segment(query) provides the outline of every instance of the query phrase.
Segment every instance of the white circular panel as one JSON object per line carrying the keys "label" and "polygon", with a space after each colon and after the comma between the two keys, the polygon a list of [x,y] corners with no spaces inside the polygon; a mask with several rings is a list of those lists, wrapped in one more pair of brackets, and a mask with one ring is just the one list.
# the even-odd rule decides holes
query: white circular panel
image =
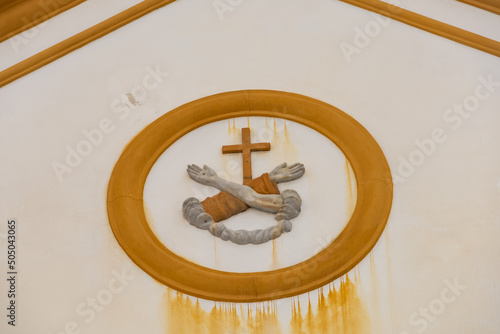
{"label": "white circular panel", "polygon": [[[328,245],[342,230],[348,222],[356,201],[356,187],[354,175],[343,154],[332,142],[312,129],[290,121],[259,117],[251,117],[215,122],[196,129],[178,140],[160,156],[148,176],[144,190],[144,201],[148,222],[158,238],[166,247],[181,257],[208,268],[232,272],[250,272],[274,270],[299,263],[311,257]],[[195,197],[202,201],[207,197],[217,194],[218,190],[197,183],[189,178],[186,169],[188,164],[207,165],[214,169],[220,177],[242,184],[242,154],[221,154],[222,145],[241,144],[241,127],[251,127],[251,142],[271,142],[271,152],[252,152],[252,170],[254,179],[283,162],[291,163],[300,162],[305,164],[306,174],[298,180],[278,184],[279,190],[292,189],[298,192],[303,201],[301,214],[292,220],[293,229],[275,240],[259,245],[238,245],[214,237],[206,230],[199,229],[189,224],[182,216],[182,202],[189,197]],[[223,221],[228,228],[249,230],[266,228],[275,224],[274,215],[251,209]]]}

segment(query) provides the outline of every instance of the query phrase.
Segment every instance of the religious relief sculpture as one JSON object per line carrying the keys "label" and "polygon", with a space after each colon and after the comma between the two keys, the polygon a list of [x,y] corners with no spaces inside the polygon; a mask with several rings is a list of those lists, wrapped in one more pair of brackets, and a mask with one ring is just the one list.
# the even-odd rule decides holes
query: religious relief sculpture
{"label": "religious relief sculpture", "polygon": [[[208,230],[211,234],[224,240],[229,240],[234,243],[242,245],[250,243],[255,244],[261,244],[278,237],[284,232],[290,232],[292,228],[291,220],[300,214],[302,201],[297,192],[293,190],[285,190],[280,193],[276,183],[292,181],[301,177],[305,171],[304,165],[300,163],[289,165],[285,162],[276,167],[269,173],[265,173],[256,179],[252,179],[251,164],[251,151],[270,151],[270,143],[250,143],[250,128],[242,128],[242,145],[223,146],[222,153],[243,153],[243,185],[228,181],[219,177],[214,170],[206,165],[202,168],[194,164],[188,166],[187,171],[191,179],[199,183],[219,189],[220,193],[201,202],[197,199],[192,197],[183,202],[183,215],[189,223],[199,228]],[[254,208],[266,212],[275,214],[276,224],[266,229],[250,230],[233,230],[226,227],[221,221],[247,210],[249,208]]]}

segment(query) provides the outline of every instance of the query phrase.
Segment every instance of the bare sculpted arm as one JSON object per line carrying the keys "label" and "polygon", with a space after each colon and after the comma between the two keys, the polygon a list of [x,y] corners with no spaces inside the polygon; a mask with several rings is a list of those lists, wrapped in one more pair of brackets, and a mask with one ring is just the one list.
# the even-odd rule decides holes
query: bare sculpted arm
{"label": "bare sculpted arm", "polygon": [[257,193],[250,187],[225,180],[217,176],[216,172],[205,164],[203,168],[193,164],[194,165],[188,165],[187,171],[190,177],[197,182],[205,185],[214,187],[222,191],[225,191],[246,203],[250,207],[263,211],[273,213],[277,213],[283,203],[283,199],[281,195],[266,195]]}
{"label": "bare sculpted arm", "polygon": [[[276,238],[284,232],[290,232],[292,228],[291,219],[297,217],[301,210],[302,200],[295,190],[283,190],[280,195],[270,194],[259,194],[250,187],[225,180],[217,176],[214,170],[206,165],[202,168],[194,164],[188,166],[187,171],[190,177],[195,181],[204,185],[211,186],[228,193],[243,201],[250,207],[263,211],[275,214],[276,225],[264,229],[250,230],[233,230],[228,228],[221,222],[216,223],[211,215],[207,213],[199,200],[195,198],[188,198],[183,204],[183,214],[189,223],[201,229],[206,229],[213,235],[219,237],[223,240],[230,240],[237,244],[260,244]],[[304,166],[299,163],[288,165],[284,163],[275,168],[270,174],[271,180],[275,182],[284,182],[294,180],[301,177],[304,173]]]}

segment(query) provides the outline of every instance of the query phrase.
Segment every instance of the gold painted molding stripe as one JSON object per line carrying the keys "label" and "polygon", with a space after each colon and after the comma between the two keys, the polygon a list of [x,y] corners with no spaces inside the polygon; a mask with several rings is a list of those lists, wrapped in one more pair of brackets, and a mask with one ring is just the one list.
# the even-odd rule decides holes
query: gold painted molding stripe
{"label": "gold painted molding stripe", "polygon": [[76,6],[85,1],[86,0],[47,0],[43,1],[37,0],[26,0],[22,1],[10,1],[0,6],[0,43],[37,25],[63,12]]}
{"label": "gold painted molding stripe", "polygon": [[488,38],[427,17],[387,3],[379,0],[340,0],[340,1],[377,13],[401,22],[420,29],[482,51],[500,57],[500,42]]}
{"label": "gold painted molding stripe", "polygon": [[484,10],[489,11],[495,14],[500,15],[500,2],[497,0],[457,0],[457,1],[473,6],[477,7]]}
{"label": "gold painted molding stripe", "polygon": [[[146,0],[88,29],[65,40],[11,67],[0,72],[0,88],[15,80],[38,69],[67,54],[137,19],[155,10],[171,3],[176,0]],[[387,3],[376,0],[339,0],[347,3],[383,15],[401,22],[479,50],[500,57],[500,42],[495,41],[450,25],[440,22]]]}
{"label": "gold painted molding stripe", "polygon": [[40,68],[85,45],[151,12],[175,1],[176,0],[146,0],[110,18],[81,32],[55,45],[0,72],[0,87],[2,87]]}

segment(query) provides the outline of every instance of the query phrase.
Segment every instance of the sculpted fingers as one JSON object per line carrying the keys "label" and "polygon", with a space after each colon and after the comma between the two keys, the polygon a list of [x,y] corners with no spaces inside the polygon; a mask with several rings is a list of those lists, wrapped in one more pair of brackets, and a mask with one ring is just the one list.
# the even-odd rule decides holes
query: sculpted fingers
{"label": "sculpted fingers", "polygon": [[202,169],[198,166],[194,164],[190,165],[188,165],[187,168],[188,173],[198,173],[202,171]]}
{"label": "sculpted fingers", "polygon": [[206,171],[208,175],[213,176],[217,176],[217,173],[211,168],[206,165],[204,165],[204,171]]}
{"label": "sculpted fingers", "polygon": [[295,180],[301,177],[302,177],[305,172],[305,169],[303,164],[299,163],[296,163],[291,166],[290,167],[290,171],[289,169],[290,175],[289,180]]}
{"label": "sculpted fingers", "polygon": [[292,165],[288,167],[292,170],[300,169],[304,169],[304,165],[301,163],[295,163]]}
{"label": "sculpted fingers", "polygon": [[283,169],[285,169],[287,165],[287,164],[288,163],[284,162],[273,169],[270,174],[274,175],[278,175],[283,172]]}
{"label": "sculpted fingers", "polygon": [[292,179],[296,179],[300,177],[305,173],[305,169],[304,165],[300,163],[296,163],[290,169],[290,177],[291,175]]}
{"label": "sculpted fingers", "polygon": [[198,166],[194,165],[188,165],[187,170],[188,173],[190,177],[194,179],[196,177],[200,174],[201,170]]}

